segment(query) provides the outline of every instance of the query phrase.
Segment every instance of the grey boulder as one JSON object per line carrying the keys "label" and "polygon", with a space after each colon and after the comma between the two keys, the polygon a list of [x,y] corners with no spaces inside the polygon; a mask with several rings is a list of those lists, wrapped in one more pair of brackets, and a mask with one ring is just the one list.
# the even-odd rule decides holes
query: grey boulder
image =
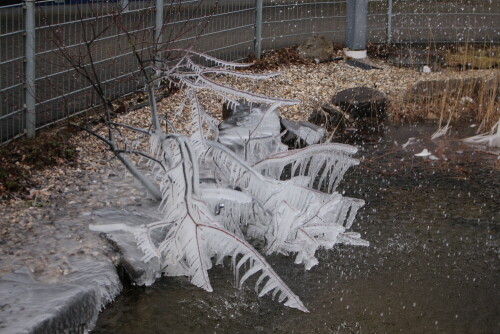
{"label": "grey boulder", "polygon": [[386,114],[388,100],[385,94],[375,89],[367,87],[356,87],[354,88],[350,88],[342,91],[333,96],[332,101],[333,105],[340,107],[345,112],[355,119],[374,118],[380,120],[384,118]]}
{"label": "grey boulder", "polygon": [[352,125],[352,120],[350,116],[338,107],[327,104],[325,104],[319,110],[315,110],[309,115],[308,121],[318,126],[324,127],[328,131],[332,131],[337,129],[341,129]]}

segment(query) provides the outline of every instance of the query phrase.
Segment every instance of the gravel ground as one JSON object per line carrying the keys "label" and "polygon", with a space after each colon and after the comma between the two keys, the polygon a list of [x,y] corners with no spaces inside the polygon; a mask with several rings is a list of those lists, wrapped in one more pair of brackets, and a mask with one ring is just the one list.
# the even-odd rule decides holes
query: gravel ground
{"label": "gravel ground", "polygon": [[[96,234],[89,232],[87,224],[79,222],[78,217],[100,207],[121,207],[142,201],[147,196],[113,159],[105,146],[96,139],[82,132],[71,138],[80,154],[75,167],[60,166],[32,172],[39,184],[27,194],[2,201],[0,205],[0,265],[0,276],[27,266],[38,280],[54,282],[72,272],[71,259],[79,257],[110,258],[116,263],[119,259],[107,243]],[[420,80],[432,80],[452,77],[493,76],[498,74],[498,70],[483,70],[462,72],[448,71],[425,74],[409,69],[392,67],[376,59],[375,65],[384,69],[367,71],[347,65],[342,61],[316,64],[285,65],[277,69],[284,75],[271,79],[257,82],[221,77],[216,79],[241,89],[245,89],[270,96],[299,99],[303,102],[297,105],[280,109],[281,115],[292,120],[306,120],[310,112],[330,100],[333,94],[345,88],[364,86],[376,88],[387,94],[391,101],[398,101],[412,84]],[[167,114],[179,132],[185,133],[190,123],[187,113],[183,113],[174,119],[172,111],[182,102],[182,90],[159,102],[160,112]],[[118,116],[117,121],[139,127],[146,127],[149,119],[148,107]],[[207,109],[219,118],[222,100],[210,96],[207,91],[201,98]],[[393,116],[398,112],[394,104],[391,108]]]}

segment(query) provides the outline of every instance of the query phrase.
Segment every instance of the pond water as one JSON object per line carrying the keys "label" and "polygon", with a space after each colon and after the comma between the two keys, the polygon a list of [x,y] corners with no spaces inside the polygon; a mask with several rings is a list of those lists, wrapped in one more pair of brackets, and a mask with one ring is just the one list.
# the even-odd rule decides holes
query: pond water
{"label": "pond water", "polygon": [[[359,212],[352,229],[371,242],[370,247],[337,246],[331,250],[318,252],[319,265],[306,272],[301,265],[293,265],[293,257],[275,256],[267,258],[275,270],[302,300],[311,313],[305,314],[271,301],[270,297],[258,298],[250,283],[241,290],[236,289],[230,268],[216,267],[209,272],[214,292],[208,293],[193,286],[185,278],[163,278],[151,287],[128,286],[120,297],[101,314],[93,333],[390,333],[500,333],[500,171],[497,156],[483,149],[472,150],[456,140],[445,139],[429,140],[435,126],[420,125],[413,127],[387,127],[380,139],[359,145],[362,163],[347,174],[339,189],[349,196],[365,199],[367,203]],[[433,161],[414,156],[424,148],[431,150],[440,160]],[[417,138],[417,143],[403,147],[410,137]]]}

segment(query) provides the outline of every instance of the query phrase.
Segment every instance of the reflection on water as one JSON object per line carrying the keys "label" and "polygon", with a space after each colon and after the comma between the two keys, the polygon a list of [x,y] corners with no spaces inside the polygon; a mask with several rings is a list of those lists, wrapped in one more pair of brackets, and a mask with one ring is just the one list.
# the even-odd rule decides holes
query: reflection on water
{"label": "reflection on water", "polygon": [[[320,264],[307,272],[301,266],[293,265],[293,257],[275,256],[268,258],[274,268],[302,300],[312,313],[306,314],[282,306],[266,298],[259,299],[249,283],[241,290],[234,288],[230,269],[217,267],[209,271],[214,293],[208,293],[193,286],[184,278],[164,278],[151,287],[128,287],[115,303],[102,312],[94,333],[387,333],[500,333],[500,200],[500,172],[495,166],[498,157],[484,150],[474,151],[454,140],[442,139],[432,142],[428,139],[435,127],[418,126],[409,128],[387,128],[379,142],[358,145],[363,162],[346,176],[339,189],[350,196],[365,199],[367,204],[360,212],[353,228],[371,242],[371,247],[336,246],[333,250],[318,252]],[[413,156],[424,148],[431,150],[440,160],[433,161]],[[403,147],[410,137],[416,138],[416,143]]]}

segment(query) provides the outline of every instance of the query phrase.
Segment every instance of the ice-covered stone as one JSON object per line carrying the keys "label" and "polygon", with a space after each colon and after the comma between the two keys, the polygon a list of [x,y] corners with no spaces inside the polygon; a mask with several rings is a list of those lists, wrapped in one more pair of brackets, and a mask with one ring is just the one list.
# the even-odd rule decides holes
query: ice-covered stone
{"label": "ice-covered stone", "polygon": [[311,145],[320,143],[324,136],[326,132],[324,128],[308,122],[302,121],[297,122],[289,120],[282,118],[281,123],[283,127],[287,132],[283,138],[283,142],[287,144],[294,144],[301,147],[303,142],[307,145]]}
{"label": "ice-covered stone", "polygon": [[[143,261],[144,254],[137,245],[137,242],[133,234],[127,232],[122,230],[118,230],[105,233],[106,238],[113,243],[121,254],[121,264],[126,274],[131,281],[138,285],[151,285],[157,278],[161,276],[161,269],[159,263],[156,259],[147,262]],[[126,209],[107,208],[96,211],[92,213],[93,229],[98,225],[120,224],[124,224],[131,227],[135,227],[161,220],[158,210],[158,203],[152,203],[149,205],[139,206]]]}
{"label": "ice-covered stone", "polygon": [[0,298],[1,302],[0,313],[0,332],[5,333],[83,333],[92,328],[101,309],[115,298],[121,292],[121,284],[114,265],[110,262],[97,262],[91,258],[78,260],[77,263],[72,263],[73,267],[79,269],[66,276],[62,282],[51,284],[37,281],[32,276],[28,269],[22,269],[0,278]]}

